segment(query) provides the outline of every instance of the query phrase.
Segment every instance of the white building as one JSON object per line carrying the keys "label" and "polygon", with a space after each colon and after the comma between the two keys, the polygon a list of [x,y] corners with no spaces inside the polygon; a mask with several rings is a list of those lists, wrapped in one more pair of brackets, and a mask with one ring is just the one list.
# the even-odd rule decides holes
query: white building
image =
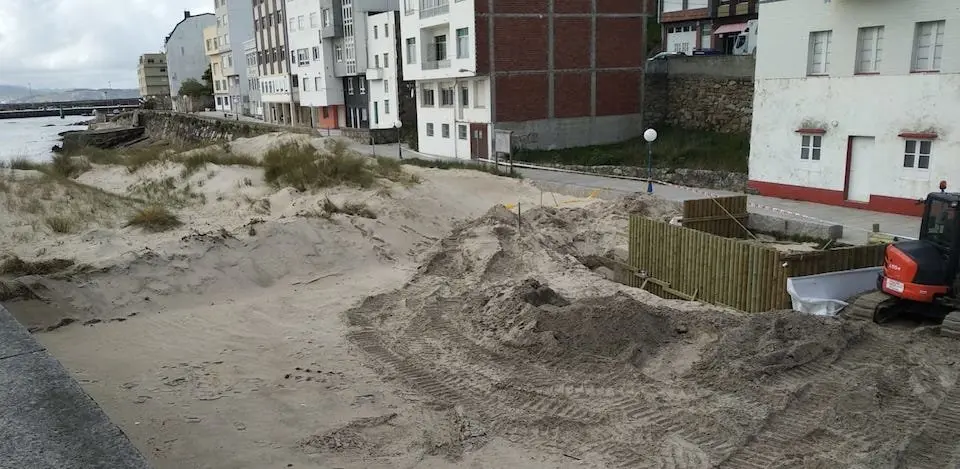
{"label": "white building", "polygon": [[249,96],[245,50],[241,46],[244,42],[253,38],[253,18],[250,11],[251,5],[250,0],[213,0],[215,5],[218,51],[220,55],[221,72],[226,82],[225,92],[226,98],[218,109],[250,115]]}
{"label": "white building", "polygon": [[328,129],[337,128],[342,120],[344,97],[342,82],[335,74],[333,39],[336,35],[332,2],[326,2],[303,0],[286,0],[287,22],[287,32],[290,54],[290,70],[299,82],[299,115],[301,122],[308,123],[313,127]]}
{"label": "white building", "polygon": [[[406,79],[416,81],[418,136],[419,151],[429,154],[461,158],[479,155],[485,157],[491,154],[491,139],[487,136],[491,122],[489,77],[477,75],[477,54],[474,50],[476,21],[474,0],[451,2],[444,0],[405,0],[401,18],[403,75]],[[477,131],[482,131],[484,135],[477,139]]]}
{"label": "white building", "polygon": [[299,84],[290,73],[290,64],[287,33],[285,7],[285,1],[255,1],[252,5],[254,28],[254,37],[256,42],[259,79],[264,118],[267,122],[282,124],[300,124],[296,104],[299,99]]}
{"label": "white building", "polygon": [[243,43],[243,49],[245,53],[245,61],[247,69],[247,87],[249,90],[249,114],[262,120],[263,116],[262,104],[260,98],[260,90],[256,43],[254,39],[249,39]]}
{"label": "white building", "polygon": [[204,28],[204,38],[205,48],[211,71],[211,78],[213,82],[214,104],[214,109],[218,111],[230,111],[230,95],[226,77],[224,74],[223,62],[228,58],[228,54],[221,54],[221,44],[222,39],[219,35],[219,28],[215,25]]}
{"label": "white building", "polygon": [[165,53],[167,60],[167,70],[171,97],[176,97],[183,82],[191,78],[203,83],[202,77],[209,65],[206,54],[203,30],[208,27],[216,24],[215,15],[209,13],[191,16],[189,11],[185,11],[183,20],[179,22],[165,39]]}
{"label": "white building", "polygon": [[905,214],[918,214],[923,210],[914,201],[937,189],[940,180],[959,185],[960,161],[956,157],[960,136],[951,132],[960,115],[960,14],[955,0],[917,0],[909,2],[870,2],[847,0],[817,1],[786,0],[761,4],[756,77],[750,161],[750,184],[759,194]]}
{"label": "white building", "polygon": [[396,128],[400,121],[400,104],[398,91],[401,87],[402,75],[398,37],[400,33],[399,12],[392,11],[376,14],[372,14],[367,17],[366,39],[367,45],[367,69],[364,74],[368,82],[367,88],[369,95],[369,125],[371,129],[385,129]]}

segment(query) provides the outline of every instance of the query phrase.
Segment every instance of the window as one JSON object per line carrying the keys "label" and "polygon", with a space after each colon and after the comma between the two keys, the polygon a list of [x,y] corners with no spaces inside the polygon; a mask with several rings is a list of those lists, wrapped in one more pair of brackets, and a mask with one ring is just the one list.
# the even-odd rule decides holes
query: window
{"label": "window", "polygon": [[302,85],[301,87],[303,91],[310,91],[309,87],[310,83],[307,77],[303,77],[302,80]]}
{"label": "window", "polygon": [[821,155],[822,135],[803,135],[801,145],[801,154],[800,158],[803,160],[810,160],[819,161]]}
{"label": "window", "polygon": [[363,78],[358,78],[359,86],[359,90],[360,94],[365,94],[366,90],[366,80]]}
{"label": "window", "polygon": [[413,64],[417,63],[417,59],[416,38],[406,38],[406,44],[407,64]]}
{"label": "window", "polygon": [[297,17],[297,20],[298,30],[303,30],[305,27],[305,16],[301,15]]}
{"label": "window", "polygon": [[441,87],[441,106],[454,106],[454,91],[452,87]]}
{"label": "window", "polygon": [[390,32],[389,25],[390,24],[384,24],[384,29],[383,27],[384,33],[384,37],[389,37],[390,35],[389,30]]}
{"label": "window", "polygon": [[423,87],[421,91],[422,98],[422,102],[423,106],[435,106],[435,89]]}
{"label": "window", "polygon": [[858,43],[856,73],[877,73],[882,55],[882,45],[884,30],[884,26],[870,27],[860,28],[858,32]]}
{"label": "window", "polygon": [[319,60],[320,58],[320,47],[318,46],[313,46],[312,49],[312,56],[313,60]]}
{"label": "window", "polygon": [[374,68],[380,68],[380,57],[379,55],[375,55],[374,58]]}
{"label": "window", "polygon": [[915,32],[913,56],[913,65],[911,71],[939,71],[941,66],[942,54],[944,39],[945,21],[928,22],[917,23]]}
{"label": "window", "polygon": [[903,166],[906,168],[929,169],[929,165],[931,153],[932,140],[905,140],[905,147]]}
{"label": "window", "polygon": [[323,9],[321,12],[321,16],[322,26],[325,27],[329,27],[331,24],[331,13],[330,9]]}
{"label": "window", "polygon": [[337,44],[335,48],[335,55],[337,62],[343,62],[343,50],[341,45]]}
{"label": "window", "polygon": [[808,75],[827,75],[829,71],[830,48],[831,42],[832,31],[821,31],[810,33],[808,57]]}
{"label": "window", "polygon": [[375,124],[379,123],[379,103],[375,102],[373,103],[374,109],[374,122]]}
{"label": "window", "polygon": [[310,27],[312,28],[316,28],[319,26],[318,19],[318,14],[315,12],[311,12],[309,15]]}
{"label": "window", "polygon": [[160,72],[162,73],[166,73],[167,71],[167,69],[165,68],[160,68]]}
{"label": "window", "polygon": [[388,68],[390,67],[389,62],[389,53],[385,53],[383,54],[384,68]]}
{"label": "window", "polygon": [[462,124],[461,124],[459,125],[458,126],[458,138],[461,140],[467,140],[467,126]]}
{"label": "window", "polygon": [[469,90],[468,85],[461,85],[460,92],[461,106],[465,108],[469,106]]}
{"label": "window", "polygon": [[291,31],[296,31],[296,20],[294,17],[290,17],[288,23],[289,23],[288,28]]}
{"label": "window", "polygon": [[315,77],[314,80],[314,89],[317,91],[321,91],[323,88],[323,84],[322,77]]}
{"label": "window", "polygon": [[469,58],[470,54],[469,45],[469,32],[468,28],[461,28],[456,30],[456,37],[457,57],[458,59]]}
{"label": "window", "polygon": [[385,101],[384,99],[384,107],[383,111],[385,115],[390,113],[390,102],[387,98]]}
{"label": "window", "polygon": [[389,80],[386,80],[385,78],[383,86],[384,92],[385,93],[389,93]]}
{"label": "window", "polygon": [[445,60],[447,55],[446,39],[446,35],[440,35],[434,37],[434,46],[433,51],[434,55],[434,59],[438,61]]}
{"label": "window", "polygon": [[442,134],[442,138],[449,138],[450,134],[450,128],[449,124],[442,124],[442,128],[441,132]]}
{"label": "window", "polygon": [[373,33],[374,39],[377,39],[378,37],[378,27],[379,26],[375,25],[373,27]]}
{"label": "window", "polygon": [[354,85],[352,77],[347,79],[348,90],[348,94],[353,95],[354,93]]}
{"label": "window", "polygon": [[426,126],[426,135],[431,137],[434,136],[434,124],[432,123],[427,123]]}
{"label": "window", "polygon": [[486,92],[486,84],[485,80],[477,80],[475,84],[475,92],[473,93],[474,101],[474,108],[485,108],[486,106],[485,102]]}

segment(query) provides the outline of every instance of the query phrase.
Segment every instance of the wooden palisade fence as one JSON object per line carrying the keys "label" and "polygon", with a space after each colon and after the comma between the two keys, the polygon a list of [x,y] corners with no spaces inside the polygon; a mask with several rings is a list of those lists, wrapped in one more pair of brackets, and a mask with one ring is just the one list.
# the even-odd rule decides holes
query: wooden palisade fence
{"label": "wooden palisade fence", "polygon": [[[727,223],[719,218],[714,219],[715,224],[711,225],[705,220],[695,222],[709,232],[666,223],[635,215],[630,217],[629,236],[629,264],[634,273],[628,282],[631,286],[643,288],[662,297],[702,301],[748,312],[758,312],[790,308],[791,301],[786,289],[786,278],[882,265],[885,245],[871,245],[801,253],[783,253],[773,248],[721,235],[739,236],[745,229],[745,221]],[[725,209],[735,216],[746,212],[745,202],[741,211],[724,203]],[[706,207],[693,219],[714,217]]]}

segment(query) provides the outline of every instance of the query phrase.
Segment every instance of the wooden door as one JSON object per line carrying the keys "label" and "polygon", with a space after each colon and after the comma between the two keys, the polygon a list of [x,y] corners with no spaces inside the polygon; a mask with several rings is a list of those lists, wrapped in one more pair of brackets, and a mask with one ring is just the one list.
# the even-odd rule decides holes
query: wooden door
{"label": "wooden door", "polygon": [[489,145],[487,124],[476,124],[472,123],[470,126],[471,159],[489,159]]}

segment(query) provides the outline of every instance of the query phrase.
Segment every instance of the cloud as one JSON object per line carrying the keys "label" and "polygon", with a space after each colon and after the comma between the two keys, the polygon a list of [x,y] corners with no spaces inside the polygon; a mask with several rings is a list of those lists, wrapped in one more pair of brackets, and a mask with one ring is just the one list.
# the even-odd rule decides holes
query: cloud
{"label": "cloud", "polygon": [[164,39],[182,18],[185,9],[194,14],[213,12],[214,0],[0,0],[0,83],[25,86],[29,83],[35,88],[101,88],[109,86],[116,88],[137,88],[136,64],[142,53],[163,51]]}

